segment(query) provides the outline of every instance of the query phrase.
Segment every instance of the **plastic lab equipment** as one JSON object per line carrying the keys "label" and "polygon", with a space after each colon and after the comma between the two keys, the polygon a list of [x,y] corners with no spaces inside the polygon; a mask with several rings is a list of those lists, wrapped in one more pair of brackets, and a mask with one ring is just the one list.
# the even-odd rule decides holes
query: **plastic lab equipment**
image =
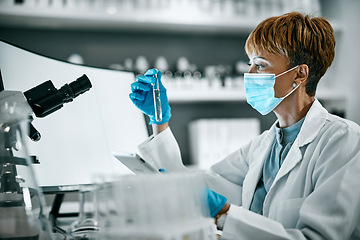
{"label": "plastic lab equipment", "polygon": [[111,181],[107,180],[97,184],[98,186],[97,190],[102,199],[103,204],[98,204],[98,210],[100,217],[100,233],[101,239],[152,240],[184,239],[195,240],[212,240],[216,238],[214,222],[210,215],[207,204],[205,184],[200,173],[165,173],[163,174],[133,175],[115,177]]}

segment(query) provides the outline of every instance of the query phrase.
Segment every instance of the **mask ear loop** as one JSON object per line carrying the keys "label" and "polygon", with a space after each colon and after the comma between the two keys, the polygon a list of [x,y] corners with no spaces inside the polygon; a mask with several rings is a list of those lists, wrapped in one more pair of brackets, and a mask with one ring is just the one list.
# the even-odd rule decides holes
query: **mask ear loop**
{"label": "mask ear loop", "polygon": [[[284,99],[296,90],[301,84],[301,83],[298,85],[297,86],[295,82],[292,84],[293,88],[290,92],[283,97],[281,98]],[[280,75],[275,76],[275,78],[276,78],[285,74],[299,67],[299,65],[296,66],[284,72],[279,74]]]}
{"label": "mask ear loop", "polygon": [[296,66],[284,72],[279,74],[280,75],[275,76],[275,78],[276,78],[285,74],[299,67],[299,65]]}

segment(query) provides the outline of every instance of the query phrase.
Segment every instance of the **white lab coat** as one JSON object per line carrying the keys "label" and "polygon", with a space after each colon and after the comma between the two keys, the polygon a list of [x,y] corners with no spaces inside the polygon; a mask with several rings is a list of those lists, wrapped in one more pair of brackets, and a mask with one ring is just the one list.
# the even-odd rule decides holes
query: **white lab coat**
{"label": "white lab coat", "polygon": [[[360,127],[352,122],[329,114],[316,99],[306,116],[302,127],[275,179],[264,201],[263,208],[263,215],[256,214],[248,210],[250,206],[257,184],[261,175],[264,162],[268,155],[275,136],[274,125],[252,141],[213,166],[206,180],[209,188],[227,197],[231,205],[224,226],[222,239],[322,239],[331,240],[360,239]],[[186,170],[181,160],[179,147],[169,128],[141,144],[139,148],[144,158],[155,163],[160,168],[166,168],[169,172]]]}

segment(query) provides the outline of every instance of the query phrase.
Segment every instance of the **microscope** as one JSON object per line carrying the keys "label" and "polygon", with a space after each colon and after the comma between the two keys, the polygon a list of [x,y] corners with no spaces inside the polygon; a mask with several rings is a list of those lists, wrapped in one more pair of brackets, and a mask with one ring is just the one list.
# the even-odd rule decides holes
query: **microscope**
{"label": "microscope", "polygon": [[[23,93],[18,91],[5,91],[3,85],[0,71],[0,239],[14,240],[19,239],[32,239],[36,240],[49,239],[46,221],[44,215],[42,208],[44,203],[41,199],[42,195],[36,183],[31,164],[39,162],[35,159],[31,159],[27,153],[26,144],[24,144],[24,135],[28,135],[33,141],[39,141],[41,137],[40,133],[36,129],[32,124],[33,118],[33,114],[40,118],[45,117],[63,107],[64,104],[70,102],[75,98],[87,91],[92,87],[91,82],[85,74],[69,84],[66,84],[57,90],[51,81],[49,80]],[[33,199],[37,199],[37,203],[34,206]]]}

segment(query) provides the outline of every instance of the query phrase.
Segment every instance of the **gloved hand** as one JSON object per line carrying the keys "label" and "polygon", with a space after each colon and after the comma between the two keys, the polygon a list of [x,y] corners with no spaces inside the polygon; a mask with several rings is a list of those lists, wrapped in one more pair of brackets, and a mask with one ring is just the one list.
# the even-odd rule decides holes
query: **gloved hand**
{"label": "gloved hand", "polygon": [[[128,94],[133,103],[145,114],[149,116],[150,120],[149,124],[162,124],[168,122],[171,117],[171,108],[170,108],[165,88],[161,82],[162,72],[155,69],[150,69],[142,76],[137,77],[137,81],[131,84],[132,93]],[[159,83],[160,97],[162,112],[162,121],[157,123],[155,116],[154,103],[153,92],[153,88],[152,83],[155,83],[156,79],[155,74],[158,73]]]}
{"label": "gloved hand", "polygon": [[215,217],[227,202],[227,198],[207,188],[206,187],[208,205],[210,212],[211,217]]}

